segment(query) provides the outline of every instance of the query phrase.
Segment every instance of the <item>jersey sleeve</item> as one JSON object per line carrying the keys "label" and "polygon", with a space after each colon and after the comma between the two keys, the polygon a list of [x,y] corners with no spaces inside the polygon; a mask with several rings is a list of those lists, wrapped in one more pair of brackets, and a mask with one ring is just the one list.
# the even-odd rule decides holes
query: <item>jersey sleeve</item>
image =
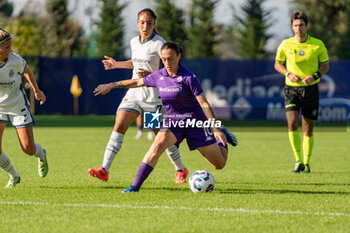
{"label": "jersey sleeve", "polygon": [[187,82],[187,84],[189,88],[195,97],[201,94],[202,92],[203,94],[203,90],[197,77],[193,74],[193,76],[190,76],[190,77]]}
{"label": "jersey sleeve", "polygon": [[327,50],[323,42],[321,42],[320,50],[319,59],[320,63],[323,64],[324,64],[328,63],[329,59]]}
{"label": "jersey sleeve", "polygon": [[18,73],[22,75],[24,72],[27,64],[25,60],[19,55],[17,54],[13,54],[16,60],[16,64]]}
{"label": "jersey sleeve", "polygon": [[160,60],[161,58],[161,50],[162,46],[167,42],[161,37],[159,37],[159,41],[158,39],[157,44],[156,48],[157,46],[156,50],[157,48],[157,53],[158,53]]}
{"label": "jersey sleeve", "polygon": [[286,58],[286,53],[285,55],[284,48],[285,42],[283,41],[279,46],[277,50],[276,56],[275,60],[278,62],[285,62]]}
{"label": "jersey sleeve", "polygon": [[157,77],[156,73],[158,72],[153,72],[153,73],[147,76],[143,79],[143,81],[145,85],[145,86],[150,87],[156,87],[156,83]]}

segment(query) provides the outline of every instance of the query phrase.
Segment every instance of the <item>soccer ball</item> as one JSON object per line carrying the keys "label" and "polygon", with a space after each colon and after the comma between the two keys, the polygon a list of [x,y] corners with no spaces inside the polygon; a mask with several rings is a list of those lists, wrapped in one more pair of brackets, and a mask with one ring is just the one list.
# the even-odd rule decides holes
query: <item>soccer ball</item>
{"label": "soccer ball", "polygon": [[193,193],[202,193],[209,192],[213,191],[215,185],[215,181],[212,175],[208,172],[204,170],[197,170],[199,171],[195,171],[190,177],[189,182],[189,186]]}

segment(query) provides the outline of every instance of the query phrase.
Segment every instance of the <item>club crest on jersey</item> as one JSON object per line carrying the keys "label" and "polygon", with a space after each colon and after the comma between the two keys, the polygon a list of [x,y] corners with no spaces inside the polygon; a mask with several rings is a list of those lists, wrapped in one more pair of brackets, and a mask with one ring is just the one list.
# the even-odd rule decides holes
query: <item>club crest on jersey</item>
{"label": "club crest on jersey", "polygon": [[306,53],[302,50],[300,50],[299,53],[300,56],[302,56]]}
{"label": "club crest on jersey", "polygon": [[162,76],[158,79],[160,80],[164,80],[164,77]]}
{"label": "club crest on jersey", "polygon": [[11,69],[9,72],[9,76],[11,79],[14,75],[14,71]]}
{"label": "club crest on jersey", "polygon": [[182,76],[179,76],[177,79],[178,82],[182,82],[183,80]]}

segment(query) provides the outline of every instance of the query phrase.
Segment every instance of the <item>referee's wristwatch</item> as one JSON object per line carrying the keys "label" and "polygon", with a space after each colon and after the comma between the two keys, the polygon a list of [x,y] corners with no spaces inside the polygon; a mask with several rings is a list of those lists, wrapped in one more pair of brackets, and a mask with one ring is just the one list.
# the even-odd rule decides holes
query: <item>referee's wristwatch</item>
{"label": "referee's wristwatch", "polygon": [[288,76],[290,73],[291,72],[287,72],[285,75],[285,77],[289,77]]}
{"label": "referee's wristwatch", "polygon": [[311,76],[313,77],[315,81],[319,79],[320,79],[321,75],[322,74],[318,71]]}

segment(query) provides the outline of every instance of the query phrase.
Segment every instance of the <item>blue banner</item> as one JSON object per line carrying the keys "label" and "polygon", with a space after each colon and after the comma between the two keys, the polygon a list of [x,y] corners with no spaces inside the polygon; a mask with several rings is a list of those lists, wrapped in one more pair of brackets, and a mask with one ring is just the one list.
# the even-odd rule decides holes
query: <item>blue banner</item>
{"label": "blue banner", "polygon": [[[274,70],[274,60],[227,60],[207,59],[183,60],[183,62],[199,79],[209,101],[214,108],[217,116],[224,119],[240,119],[285,120],[283,95],[284,83],[284,77]],[[126,91],[125,89],[112,90],[108,95],[95,97],[92,92],[98,84],[131,78],[131,70],[120,69],[105,71],[100,59],[72,59],[40,58],[39,67],[40,71],[38,84],[47,96],[47,103],[35,109],[38,114],[73,114],[73,97],[70,93],[70,87],[73,75],[77,75],[83,91],[79,99],[79,114],[114,114],[120,102]],[[350,104],[350,81],[347,77],[347,69],[350,65],[350,61],[335,61],[330,63],[330,70],[326,75],[322,76],[319,84],[320,98],[319,121],[333,122],[349,120]]]}
{"label": "blue banner", "polygon": [[115,90],[104,96],[94,96],[93,91],[99,84],[126,79],[131,77],[131,70],[121,69],[105,71],[100,59],[89,59],[83,58],[79,59],[49,58],[40,58],[39,63],[39,76],[38,85],[44,92],[47,98],[46,104],[40,106],[36,104],[36,113],[41,114],[73,114],[73,97],[70,91],[71,84],[73,76],[77,74],[82,90],[82,95],[78,98],[79,102],[79,114],[96,114],[107,115],[114,114],[122,98],[126,94],[126,89]]}

